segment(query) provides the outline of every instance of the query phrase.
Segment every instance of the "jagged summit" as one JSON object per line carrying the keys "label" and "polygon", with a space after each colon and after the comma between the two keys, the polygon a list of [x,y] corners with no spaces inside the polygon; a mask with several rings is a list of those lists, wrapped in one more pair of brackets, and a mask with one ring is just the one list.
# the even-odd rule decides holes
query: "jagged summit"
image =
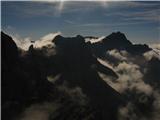
{"label": "jagged summit", "polygon": [[149,47],[149,46],[145,44],[144,45],[138,44],[132,44],[132,42],[130,42],[127,38],[124,33],[118,32],[113,32],[113,33],[107,36],[99,42],[97,42],[92,45],[94,53],[98,56],[103,56],[107,50],[117,49],[118,50],[125,50],[130,53],[135,55],[139,55],[143,54],[143,53],[148,51],[152,49],[150,48]]}
{"label": "jagged summit", "polygon": [[107,49],[111,49],[115,48],[122,49],[125,47],[131,46],[133,44],[128,40],[127,40],[126,36],[124,36],[126,35],[120,32],[115,32],[106,37],[102,40],[102,44],[104,44],[104,45]]}
{"label": "jagged summit", "polygon": [[124,33],[121,33],[119,30],[118,32],[114,32],[105,38],[111,39],[122,40],[127,40],[127,39]]}
{"label": "jagged summit", "polygon": [[65,44],[71,45],[72,43],[72,46],[77,44],[81,44],[85,42],[85,40],[83,36],[79,35],[78,35],[75,37],[64,37],[60,35],[59,35],[57,36],[56,36],[52,42],[56,44],[57,45],[59,45],[64,46],[62,45],[68,46]]}

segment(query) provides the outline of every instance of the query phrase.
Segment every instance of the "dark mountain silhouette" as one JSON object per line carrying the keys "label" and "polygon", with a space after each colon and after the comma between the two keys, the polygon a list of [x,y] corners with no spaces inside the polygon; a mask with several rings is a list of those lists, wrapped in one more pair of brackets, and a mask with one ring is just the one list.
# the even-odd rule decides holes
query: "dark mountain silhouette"
{"label": "dark mountain silhouette", "polygon": [[143,54],[143,53],[148,51],[152,49],[150,48],[145,44],[144,45],[138,44],[133,44],[128,40],[127,39],[125,35],[123,33],[119,32],[114,32],[116,33],[113,33],[103,39],[102,41],[94,43],[93,43],[92,47],[93,45],[93,51],[97,57],[98,56],[100,57],[105,55],[103,54],[105,54],[107,50],[117,49],[118,50],[125,50],[130,53],[134,55],[139,55]]}
{"label": "dark mountain silhouette", "polygon": [[[70,70],[77,69],[81,69],[81,70],[86,68],[91,67],[95,69],[108,75],[112,76],[116,78],[118,77],[114,71],[109,68],[106,67],[99,63],[95,57],[93,57],[91,50],[91,43],[89,42],[85,43],[85,41],[83,37],[79,35],[78,36],[71,38],[65,38],[61,36],[57,36],[53,41],[56,45],[56,48],[58,52],[58,57],[63,57],[58,59],[63,60],[63,65],[66,61],[66,66],[62,66],[64,67],[60,69],[64,70],[67,69],[67,72],[70,68],[72,69]],[[75,67],[73,68],[70,67]],[[85,68],[82,68],[83,67]]]}
{"label": "dark mountain silhouette", "polygon": [[102,40],[102,42],[106,47],[108,49],[114,49],[115,48],[119,49],[123,49],[129,46],[132,46],[132,43],[128,40],[127,39],[125,35],[123,33],[117,32],[118,33],[113,33],[108,36]]}
{"label": "dark mountain silhouette", "polygon": [[142,55],[142,54],[151,50],[153,49],[149,48],[149,46],[145,44],[144,45],[140,44],[134,44],[134,45],[127,47],[126,50],[130,53],[134,55]]}
{"label": "dark mountain silhouette", "polygon": [[[71,101],[56,112],[60,114],[56,117],[54,116],[49,119],[64,119],[68,118],[75,119],[79,120],[84,119],[90,115],[95,116],[90,118],[91,120],[98,119],[109,119],[116,120],[116,116],[117,112],[119,106],[125,103],[122,96],[112,88],[103,81],[98,75],[97,70],[103,72],[107,75],[112,76],[116,78],[118,77],[114,71],[100,64],[92,54],[90,47],[90,43],[85,43],[83,36],[78,36],[71,38],[65,38],[61,36],[57,36],[54,40],[56,47],[56,55],[50,56],[49,57],[44,55],[44,51],[47,49],[54,49],[45,47],[40,49],[35,49],[32,44],[29,49],[25,54],[21,55],[17,47],[12,38],[2,32],[1,34],[2,48],[2,119],[12,120],[21,113],[24,109],[32,104],[36,103],[40,103],[46,101],[52,101],[57,99],[61,105],[67,103],[64,101]],[[63,92],[58,90],[58,86],[63,86],[64,81],[68,83],[67,87],[71,88],[80,87],[89,100],[89,103],[83,106],[72,100],[67,94]],[[48,75],[56,76],[57,74],[61,74],[60,78],[53,84],[46,79]],[[78,114],[75,112],[75,110],[80,112],[77,118],[72,115]],[[73,112],[73,114],[69,113]]]}
{"label": "dark mountain silhouette", "polygon": [[[71,87],[76,86],[80,86],[80,87],[85,94],[90,98],[94,106],[99,107],[100,107],[103,112],[104,118],[110,118],[115,119],[114,117],[109,115],[111,114],[113,115],[116,109],[123,101],[121,97],[121,95],[116,92],[100,78],[96,71],[97,70],[104,71],[108,74],[117,77],[115,73],[110,69],[101,65],[100,64],[92,54],[88,44],[90,43],[85,43],[84,37],[78,36],[71,38],[65,38],[61,36],[57,36],[54,40],[54,42],[58,50],[57,59],[57,64],[60,65],[61,76],[60,80],[67,81]],[[113,113],[110,112],[112,111]]]}
{"label": "dark mountain silhouette", "polygon": [[[1,47],[3,47],[2,58],[3,59],[8,60],[10,61],[4,61],[5,63],[3,64],[10,65],[15,65],[12,63],[16,63],[16,62],[18,58],[18,49],[16,45],[12,39],[12,38],[6,35],[5,33],[1,32],[1,37],[6,40],[2,40],[2,45],[5,45]],[[8,54],[10,55],[7,55]]]}
{"label": "dark mountain silhouette", "polygon": [[86,36],[83,38],[94,39],[98,39],[98,37],[90,36]]}
{"label": "dark mountain silhouette", "polygon": [[[50,113],[48,120],[81,120],[85,119],[92,120],[117,120],[117,114],[120,107],[126,105],[127,102],[130,101],[137,106],[134,110],[139,112],[135,114],[143,113],[148,114],[149,110],[151,110],[150,106],[153,102],[153,98],[143,93],[137,93],[129,90],[125,93],[121,94],[108,85],[99,75],[98,72],[104,73],[106,76],[111,77],[116,80],[119,77],[116,72],[110,68],[103,65],[97,60],[97,56],[101,57],[105,56],[106,51],[114,49],[121,50],[125,50],[133,55],[141,55],[145,52],[152,50],[147,45],[133,44],[128,40],[124,34],[119,32],[113,33],[97,43],[86,42],[85,37],[78,35],[75,37],[65,37],[58,35],[52,41],[53,45],[47,46],[40,48],[34,48],[34,43],[30,46],[28,51],[19,50],[12,38],[1,31],[2,51],[2,119],[7,120],[11,120],[15,119],[24,112],[25,108],[29,107],[36,103],[41,104],[47,102],[55,102],[61,106],[55,111]],[[160,62],[158,58],[153,58],[146,64],[143,65],[147,68],[144,78],[146,83],[156,87],[159,85],[159,68]],[[77,95],[73,94],[70,90],[75,90],[79,87],[82,93]],[[106,59],[118,65],[120,61],[113,58],[108,58]],[[48,76],[52,76],[52,79],[57,79],[53,82],[49,82]],[[81,98],[84,101],[82,105]],[[64,87],[65,90],[61,89]]]}
{"label": "dark mountain silhouette", "polygon": [[11,37],[1,32],[2,50],[2,119],[13,119],[13,117],[17,115],[23,108],[36,101],[42,101],[46,96],[46,99],[53,86],[46,79],[40,71],[36,65],[37,65],[30,55],[25,56],[24,58],[20,56],[18,49],[16,45]]}

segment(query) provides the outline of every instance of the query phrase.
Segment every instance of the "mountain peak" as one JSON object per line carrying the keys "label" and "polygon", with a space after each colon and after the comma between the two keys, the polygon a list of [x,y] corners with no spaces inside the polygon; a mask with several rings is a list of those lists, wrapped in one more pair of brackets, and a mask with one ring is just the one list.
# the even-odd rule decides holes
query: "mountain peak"
{"label": "mountain peak", "polygon": [[127,39],[124,33],[118,32],[113,32],[113,33],[109,35],[102,40],[102,43],[105,45],[107,49],[111,49],[115,48],[120,49],[124,49],[124,48],[132,45],[132,43],[128,40]]}
{"label": "mountain peak", "polygon": [[112,36],[117,36],[121,37],[126,38],[125,34],[119,31],[117,32],[113,32],[107,37],[112,37],[110,36],[114,37]]}
{"label": "mountain peak", "polygon": [[131,42],[129,44],[132,42],[128,41],[124,33],[122,33],[118,31],[119,32],[114,32],[105,38],[106,39],[108,39],[113,40],[118,42],[119,41],[124,41]]}
{"label": "mountain peak", "polygon": [[118,50],[125,50],[130,53],[135,55],[139,55],[143,54],[143,53],[151,50],[151,48],[149,48],[149,46],[145,44],[144,45],[140,44],[131,44],[133,43],[129,41],[125,35],[125,34],[118,31],[119,32],[114,32],[109,35],[103,39],[101,39],[103,40],[94,44],[91,45],[93,45],[93,49],[94,53],[98,56],[103,56],[107,50],[117,49]]}

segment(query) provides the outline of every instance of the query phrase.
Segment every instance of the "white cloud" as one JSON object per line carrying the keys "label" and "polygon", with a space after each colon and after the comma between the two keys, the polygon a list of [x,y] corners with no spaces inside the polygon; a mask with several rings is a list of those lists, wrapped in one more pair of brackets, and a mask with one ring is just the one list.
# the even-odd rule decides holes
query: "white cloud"
{"label": "white cloud", "polygon": [[118,80],[117,81],[117,82],[112,84],[113,88],[114,88],[118,91],[122,93],[127,90],[134,90],[134,89],[141,92],[146,94],[148,95],[152,94],[152,87],[151,87],[147,84],[144,83],[143,78],[143,74],[142,74],[138,65],[131,63],[123,62],[118,65],[119,66],[114,67],[114,69],[117,73],[119,76]]}
{"label": "white cloud", "polygon": [[53,44],[52,41],[56,36],[61,34],[61,32],[56,32],[58,33],[50,33],[46,35],[41,38],[39,39],[41,40],[36,40],[34,44],[35,49],[36,48],[40,48],[44,46],[46,46],[52,44]]}
{"label": "white cloud", "polygon": [[18,120],[49,120],[49,115],[55,111],[57,111],[55,110],[59,107],[58,103],[54,102],[51,103],[47,102],[46,103],[36,104],[34,104],[27,108],[25,110],[21,115],[20,119]]}
{"label": "white cloud", "polygon": [[144,53],[143,55],[147,61],[151,60],[154,56],[155,57],[160,59],[160,51],[155,49],[156,50],[152,49],[154,50]]}
{"label": "white cloud", "polygon": [[24,50],[28,50],[29,46],[32,45],[31,40],[32,42],[31,38],[27,37],[28,38],[22,38],[18,35],[13,36],[11,35],[13,39],[18,47]]}
{"label": "white cloud", "polygon": [[87,38],[84,40],[89,41],[92,43],[94,43],[102,41],[105,37],[106,36],[101,36],[103,37],[95,38]]}
{"label": "white cloud", "polygon": [[[111,52],[113,56],[119,56],[116,58],[123,59],[124,56],[125,58],[125,60],[120,61],[117,65],[113,65],[108,62],[104,61],[103,62],[102,58],[100,63],[105,65],[107,66],[111,66],[112,69],[118,74],[119,78],[116,80],[111,80],[113,79],[109,77],[104,74],[100,73],[99,74],[102,79],[106,82],[113,88],[117,91],[121,93],[121,94],[128,95],[130,94],[130,92],[135,94],[135,96],[132,94],[130,101],[129,99],[127,105],[120,108],[118,114],[118,120],[128,120],[126,119],[135,120],[159,120],[160,118],[160,114],[159,116],[160,110],[160,95],[159,91],[154,88],[150,85],[145,83],[143,79],[144,73],[140,71],[147,68],[144,67],[143,69],[140,65],[134,63],[134,61],[136,61],[139,59],[132,60],[132,58],[130,58],[134,56],[125,57],[128,56],[124,54],[122,58],[121,53],[121,51],[113,51]],[[143,104],[149,106],[148,111],[150,111],[149,116],[151,117],[147,117],[146,114],[147,113],[142,113],[139,108],[135,102],[135,101],[139,104]],[[153,99],[153,103],[147,101],[150,101],[150,99]],[[129,90],[129,94],[128,92]]]}
{"label": "white cloud", "polygon": [[113,50],[107,51],[107,55],[108,54],[120,60],[126,60],[128,59],[124,56],[127,56],[129,54],[125,51],[119,51],[115,49]]}
{"label": "white cloud", "polygon": [[115,81],[112,80],[103,74],[99,74],[106,82],[116,90],[121,93],[125,92],[127,90],[135,90],[144,93],[148,95],[152,94],[152,87],[149,85],[144,83],[143,78],[143,74],[140,69],[141,69],[141,67],[133,62],[135,60],[131,60],[131,56],[125,51],[111,50],[106,53],[120,60],[120,62],[116,65],[108,62],[101,59],[100,60],[98,59],[100,62],[102,64],[111,68],[118,74],[119,78]]}
{"label": "white cloud", "polygon": [[[52,41],[56,36],[61,34],[61,32],[56,32],[58,33],[50,33],[42,37],[38,40],[33,40],[29,37],[25,38],[22,38],[18,35],[11,35],[13,39],[19,48],[20,48],[26,51],[31,46],[29,45],[34,45],[35,48],[40,48],[44,46],[51,45],[53,45]],[[35,42],[32,42],[33,41]]]}
{"label": "white cloud", "polygon": [[154,49],[159,49],[160,51],[160,43],[155,43],[157,44],[150,44],[149,46]]}
{"label": "white cloud", "polygon": [[[140,115],[136,114],[137,111],[137,113],[139,112],[136,105],[131,102],[128,102],[126,106],[121,107],[118,112],[118,117],[119,119],[117,120],[128,120],[128,117],[131,120],[159,120],[160,118],[160,94],[159,92],[155,90],[153,94],[155,101],[154,99],[153,105],[151,102],[150,106],[152,107],[150,111],[150,109],[147,110],[151,112],[149,113],[150,115],[148,116],[143,113],[139,116]],[[147,104],[149,104],[148,102]]]}

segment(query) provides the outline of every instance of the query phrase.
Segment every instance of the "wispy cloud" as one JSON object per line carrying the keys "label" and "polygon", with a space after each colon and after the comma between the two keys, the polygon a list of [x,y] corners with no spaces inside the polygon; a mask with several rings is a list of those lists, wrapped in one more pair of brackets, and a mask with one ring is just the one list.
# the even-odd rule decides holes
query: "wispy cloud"
{"label": "wispy cloud", "polygon": [[118,23],[120,22],[116,23],[112,24],[113,23],[86,23],[78,25],[75,26],[84,27],[103,27],[101,26],[106,27],[111,27],[122,26],[133,25],[144,24],[151,23],[151,21],[130,21],[128,22],[124,22]]}
{"label": "wispy cloud", "polygon": [[[25,1],[17,2],[12,2],[8,3],[3,2],[3,4],[6,4],[13,9],[18,12],[20,12],[23,17],[32,17],[43,16],[54,17],[62,15],[60,14],[72,13],[82,11],[80,12],[84,11],[86,12],[88,11],[96,9],[94,8],[102,7],[106,7],[107,4],[104,0],[103,2],[104,3],[103,5],[101,0],[100,2],[98,1],[61,1],[55,0],[57,1],[33,1],[23,2]],[[43,9],[44,8],[46,9]]]}
{"label": "wispy cloud", "polygon": [[160,13],[160,9],[152,9],[152,10],[136,11],[120,11],[116,12],[118,11],[111,13],[105,13],[104,15],[108,17],[113,17],[117,16],[118,17],[123,21],[147,21],[160,22],[160,18],[159,13]]}
{"label": "wispy cloud", "polygon": [[76,24],[76,22],[71,20],[64,20],[66,23],[71,24]]}
{"label": "wispy cloud", "polygon": [[[32,44],[35,48],[43,48],[41,47],[49,45],[53,46],[53,42],[52,41],[56,36],[61,34],[61,32],[56,32],[58,33],[49,33],[46,35],[42,37],[37,40],[34,40],[30,37],[23,38],[19,35],[18,34],[14,35],[16,34],[11,34],[12,37],[15,42],[19,48],[23,49],[23,50],[27,51]],[[33,40],[34,42],[34,43],[32,42]]]}
{"label": "wispy cloud", "polygon": [[[157,36],[158,26],[160,19],[159,12],[160,14],[160,9],[159,7],[160,3],[154,2],[144,2],[124,1],[113,1],[115,2],[109,1],[66,1],[62,2],[54,1],[49,2],[47,1],[30,1],[26,2],[2,2],[2,25],[4,29],[7,25],[14,26],[17,30],[17,32],[21,32],[25,36],[32,36],[26,34],[35,34],[39,35],[38,38],[40,37],[39,33],[47,34],[47,32],[58,31],[62,31],[65,35],[86,34],[95,34],[99,36],[106,34],[106,32],[110,32],[115,29],[121,31],[126,31],[133,34],[138,34],[138,36],[142,37],[137,39],[141,40],[143,36],[145,40],[153,39],[157,41]],[[146,27],[151,30],[152,34],[147,37],[143,35],[148,33]],[[143,31],[143,33],[139,33],[134,29]],[[46,30],[40,28],[45,26]],[[132,35],[133,39],[136,37]]]}
{"label": "wispy cloud", "polygon": [[122,15],[126,18],[123,20],[138,20],[141,21],[139,20],[143,21],[141,20],[149,21],[153,21],[160,22],[160,18],[159,13],[160,13],[160,9],[154,9],[156,10],[151,10],[140,12],[134,12],[127,15]]}

